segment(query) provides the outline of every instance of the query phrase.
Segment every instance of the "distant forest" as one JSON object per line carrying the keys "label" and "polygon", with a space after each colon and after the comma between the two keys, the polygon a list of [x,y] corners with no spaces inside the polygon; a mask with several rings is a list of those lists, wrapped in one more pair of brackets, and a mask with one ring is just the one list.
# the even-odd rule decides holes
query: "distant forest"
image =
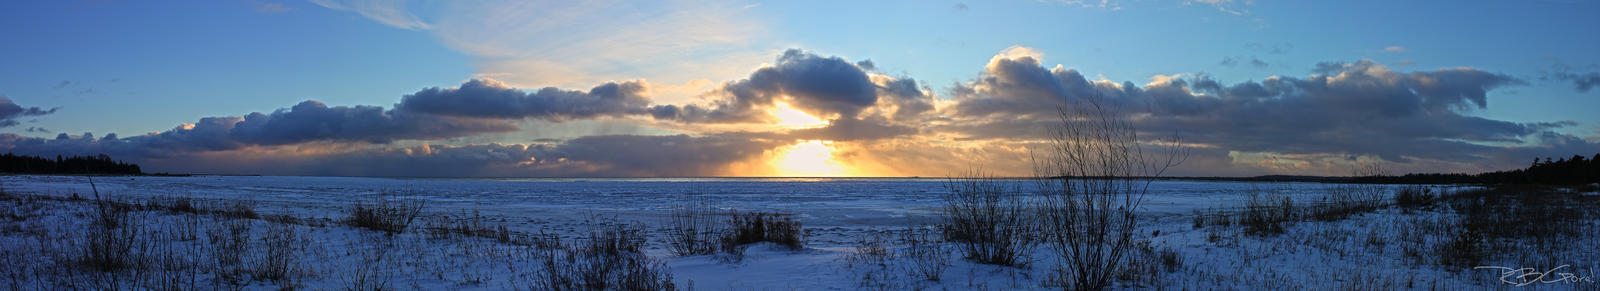
{"label": "distant forest", "polygon": [[41,157],[16,155],[9,153],[0,156],[0,172],[7,173],[36,174],[117,174],[138,175],[142,174],[140,167],[135,164],[112,160],[108,155],[102,154],[94,156],[79,156],[63,157],[58,155],[54,160]]}
{"label": "distant forest", "polygon": [[1353,182],[1362,183],[1400,183],[1423,184],[1468,183],[1495,184],[1525,184],[1570,185],[1600,183],[1600,153],[1588,159],[1581,155],[1575,155],[1570,158],[1561,158],[1554,161],[1547,157],[1541,160],[1536,157],[1528,168],[1475,174],[1410,174],[1399,176],[1374,176],[1353,178]]}

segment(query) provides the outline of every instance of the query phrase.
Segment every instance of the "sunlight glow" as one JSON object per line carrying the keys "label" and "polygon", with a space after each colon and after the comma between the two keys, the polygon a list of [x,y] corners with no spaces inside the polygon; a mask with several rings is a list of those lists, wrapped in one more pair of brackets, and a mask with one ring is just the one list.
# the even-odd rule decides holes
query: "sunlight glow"
{"label": "sunlight glow", "polygon": [[793,108],[786,103],[778,102],[774,114],[778,120],[777,125],[788,128],[812,128],[827,125],[826,121]]}
{"label": "sunlight glow", "polygon": [[846,167],[834,160],[831,143],[817,140],[810,140],[801,142],[785,149],[774,162],[774,166],[781,176],[794,177],[836,177],[848,175]]}

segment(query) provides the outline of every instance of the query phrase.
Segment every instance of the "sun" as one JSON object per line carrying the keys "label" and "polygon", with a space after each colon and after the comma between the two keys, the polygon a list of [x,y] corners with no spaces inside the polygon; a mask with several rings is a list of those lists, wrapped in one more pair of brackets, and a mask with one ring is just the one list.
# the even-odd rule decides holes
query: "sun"
{"label": "sun", "polygon": [[777,101],[774,115],[778,120],[777,126],[789,128],[812,128],[827,125],[826,121],[796,109],[792,108],[789,104]]}
{"label": "sun", "polygon": [[787,147],[774,162],[774,166],[781,176],[796,177],[838,177],[847,175],[846,167],[834,160],[831,142],[816,140],[809,140]]}

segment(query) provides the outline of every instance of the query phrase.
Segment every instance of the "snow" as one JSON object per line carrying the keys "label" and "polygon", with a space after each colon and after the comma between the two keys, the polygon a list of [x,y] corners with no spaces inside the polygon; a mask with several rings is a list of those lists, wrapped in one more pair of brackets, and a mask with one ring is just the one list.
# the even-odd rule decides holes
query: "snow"
{"label": "snow", "polygon": [[[678,287],[699,290],[841,290],[866,289],[862,276],[876,270],[889,278],[879,286],[890,290],[1053,289],[1045,284],[1055,264],[1045,247],[1039,247],[1027,269],[969,263],[954,253],[941,281],[921,280],[906,270],[907,258],[894,257],[884,266],[865,266],[849,261],[857,239],[868,232],[937,224],[945,179],[408,179],[329,177],[196,176],[192,177],[94,177],[97,191],[132,200],[178,197],[231,201],[253,201],[259,214],[330,220],[340,218],[351,204],[391,193],[426,202],[427,213],[449,215],[477,212],[518,232],[552,232],[569,239],[586,233],[598,223],[633,222],[646,224],[653,233],[644,253],[663,260]],[[1148,240],[1155,249],[1172,250],[1184,265],[1155,282],[1118,282],[1118,288],[1231,289],[1289,288],[1459,289],[1495,286],[1493,272],[1465,270],[1408,262],[1402,245],[1409,227],[1452,219],[1443,208],[1411,212],[1388,208],[1338,221],[1293,223],[1282,236],[1262,237],[1241,234],[1238,229],[1221,226],[1192,227],[1192,213],[1238,209],[1252,187],[1300,201],[1313,201],[1325,184],[1301,183],[1261,184],[1195,181],[1156,181],[1141,210],[1150,220],[1143,231],[1160,230]],[[379,249],[375,232],[338,225],[323,227],[290,225],[306,235],[304,288],[343,289],[376,258],[394,266],[378,276],[392,278],[391,287],[410,289],[502,290],[524,288],[538,263],[526,249],[481,238],[436,239],[410,233],[384,239],[394,245]],[[765,243],[751,246],[740,263],[721,262],[715,255],[672,257],[661,240],[660,228],[674,206],[696,201],[710,202],[721,209],[794,213],[810,233],[806,250],[795,251]],[[52,247],[40,241],[71,241],[68,234],[86,227],[87,204],[45,200],[46,207],[30,210],[20,204],[3,204],[38,218],[7,224],[12,231],[0,232],[10,266],[48,266],[56,259],[43,255]],[[56,197],[89,196],[92,191],[87,176],[0,176],[5,192]],[[219,225],[222,218],[207,216],[201,222],[184,222],[183,214],[139,212],[151,229],[168,229],[184,223]],[[199,253],[201,262],[215,259],[201,251],[210,241],[203,238],[188,242],[164,242],[168,246]],[[1571,263],[1592,270],[1600,254],[1580,254]],[[265,236],[267,221],[255,221],[254,238]],[[274,283],[255,281],[248,289],[272,288]],[[1592,235],[1586,245],[1596,245]]]}

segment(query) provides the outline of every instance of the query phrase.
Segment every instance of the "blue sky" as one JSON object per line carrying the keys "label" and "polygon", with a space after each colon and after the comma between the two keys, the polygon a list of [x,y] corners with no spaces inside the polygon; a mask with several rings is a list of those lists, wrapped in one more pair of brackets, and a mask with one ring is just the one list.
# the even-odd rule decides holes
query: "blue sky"
{"label": "blue sky", "polygon": [[[1113,1],[1102,2],[1014,1],[976,2],[883,1],[751,2],[738,1],[546,2],[318,0],[312,1],[239,1],[33,1],[0,3],[0,23],[7,41],[0,48],[0,94],[23,108],[61,108],[51,114],[11,117],[20,123],[0,129],[17,137],[52,139],[59,133],[131,136],[167,131],[202,118],[268,113],[311,99],[333,107],[367,105],[389,108],[425,88],[462,86],[468,80],[487,79],[528,93],[547,86],[582,92],[609,82],[643,82],[651,105],[712,103],[726,83],[751,77],[757,69],[776,64],[789,48],[855,62],[869,59],[876,68],[861,67],[869,75],[915,80],[935,105],[929,115],[961,115],[939,102],[961,102],[960,88],[975,88],[1000,53],[1021,46],[1046,70],[1060,65],[1089,79],[1143,85],[1173,74],[1193,85],[1202,74],[1224,85],[1280,77],[1307,78],[1320,63],[1371,61],[1401,74],[1463,68],[1499,75],[1514,81],[1489,84],[1488,103],[1447,113],[1515,124],[1570,122],[1565,125],[1518,133],[1523,146],[1539,147],[1540,130],[1591,141],[1600,137],[1600,90],[1577,90],[1576,80],[1600,70],[1598,1]],[[417,146],[554,143],[587,136],[688,134],[700,138],[729,132],[788,131],[755,122],[711,125],[640,118],[637,112],[585,117],[530,115],[505,121],[518,129],[356,140],[362,150],[381,151]],[[1463,166],[1468,159],[1419,158],[1357,149],[1285,150],[1255,148],[1228,150],[1237,169],[1214,174],[1329,173],[1330,168],[1253,168],[1237,157],[1282,154],[1315,163],[1318,154],[1380,158],[1411,170],[1474,170],[1504,165]],[[832,150],[841,157],[867,155],[888,143],[914,141],[940,145],[940,130],[919,126],[919,134],[860,144],[842,140]],[[754,161],[726,161],[703,175],[727,175],[738,171],[780,175],[782,170],[747,170]],[[306,148],[351,140],[310,138],[311,144],[248,145],[248,150],[283,151],[266,146]],[[855,174],[909,173],[881,164]],[[1517,144],[1500,138],[1468,141],[1479,146]],[[151,161],[178,170],[212,170],[169,162]],[[765,155],[780,155],[786,145],[764,145]],[[813,115],[856,114],[801,107]],[[1460,140],[1471,135],[1426,137],[1430,140]],[[867,115],[819,117],[869,120]],[[582,175],[605,175],[627,171],[593,171]],[[912,125],[891,119],[884,125]]]}

